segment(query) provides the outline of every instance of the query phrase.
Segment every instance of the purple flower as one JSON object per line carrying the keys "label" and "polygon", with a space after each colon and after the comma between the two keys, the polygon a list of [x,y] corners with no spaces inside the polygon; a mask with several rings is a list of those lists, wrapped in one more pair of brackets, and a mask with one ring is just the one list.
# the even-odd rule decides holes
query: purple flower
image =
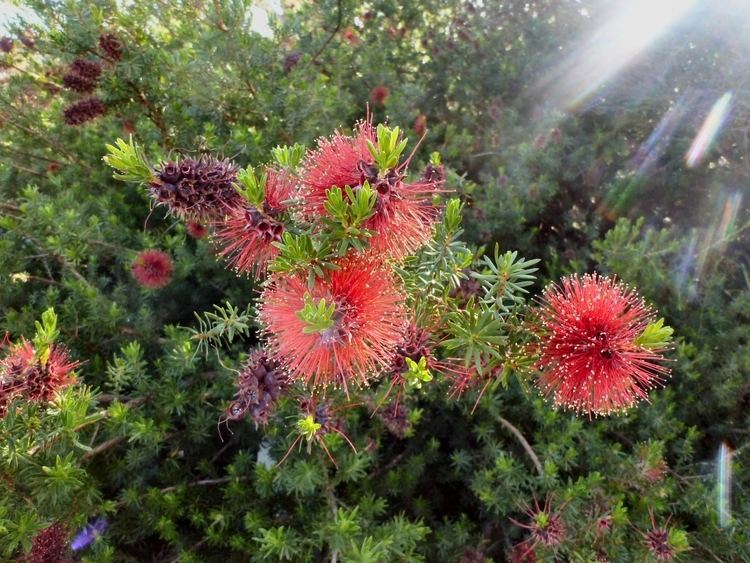
{"label": "purple flower", "polygon": [[95,520],[84,527],[81,531],[76,534],[71,543],[71,547],[73,551],[78,551],[86,548],[105,532],[109,525],[106,519],[102,517],[100,517]]}

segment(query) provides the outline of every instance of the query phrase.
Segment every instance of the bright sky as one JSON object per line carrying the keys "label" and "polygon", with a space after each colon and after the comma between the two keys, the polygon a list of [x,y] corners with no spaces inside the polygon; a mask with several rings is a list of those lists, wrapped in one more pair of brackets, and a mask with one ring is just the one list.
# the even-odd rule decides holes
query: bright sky
{"label": "bright sky", "polygon": [[[250,11],[252,15],[253,29],[262,35],[267,36],[271,36],[271,30],[269,26],[269,14],[274,13],[278,14],[282,13],[281,0],[258,0]],[[0,35],[8,34],[7,23],[13,19],[16,14],[25,13],[29,19],[34,19],[29,11],[14,5],[10,2],[6,0],[0,0]]]}

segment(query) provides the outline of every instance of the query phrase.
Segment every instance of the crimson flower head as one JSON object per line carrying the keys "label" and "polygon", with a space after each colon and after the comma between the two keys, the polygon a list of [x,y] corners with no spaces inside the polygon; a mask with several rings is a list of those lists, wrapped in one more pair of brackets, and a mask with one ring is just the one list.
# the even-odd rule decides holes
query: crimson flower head
{"label": "crimson flower head", "polygon": [[523,507],[528,520],[525,524],[511,519],[514,524],[529,531],[531,535],[518,546],[525,546],[525,550],[521,559],[535,550],[539,546],[555,549],[565,541],[566,535],[566,528],[560,511],[552,511],[552,499],[549,495],[542,507],[536,498],[534,509],[528,506]]}
{"label": "crimson flower head", "polygon": [[649,513],[651,521],[651,529],[647,532],[640,532],[643,538],[644,544],[656,561],[664,561],[669,562],[674,561],[680,552],[689,549],[684,534],[679,532],[675,535],[675,542],[673,543],[670,532],[674,530],[669,527],[670,516],[663,526],[658,525],[653,510],[649,509]]}
{"label": "crimson flower head", "polygon": [[552,397],[555,405],[589,414],[607,414],[629,408],[639,400],[646,399],[649,390],[662,383],[669,373],[669,369],[660,364],[664,359],[662,353],[664,346],[649,347],[639,344],[639,337],[654,319],[653,312],[633,290],[613,279],[594,275],[564,277],[561,286],[551,285],[545,289],[540,315],[545,334],[542,338],[538,367],[543,373],[537,384],[544,394]]}
{"label": "crimson flower head", "polygon": [[259,349],[252,353],[239,372],[237,380],[238,388],[235,399],[229,406],[227,410],[227,419],[238,420],[247,416],[253,419],[256,426],[267,423],[270,415],[286,385],[286,376],[282,371],[279,362],[268,356],[265,350]]}
{"label": "crimson flower head", "polygon": [[370,98],[373,103],[377,105],[383,105],[389,96],[390,93],[388,87],[381,85],[373,87],[370,93]]}
{"label": "crimson flower head", "polygon": [[[293,378],[317,386],[343,386],[346,391],[350,382],[360,383],[390,367],[393,354],[402,337],[406,322],[402,290],[392,271],[374,259],[349,259],[339,264],[338,269],[329,271],[324,278],[316,277],[311,290],[305,274],[273,274],[262,294],[259,316],[270,349]],[[313,324],[308,314],[312,311],[323,311],[323,318]]]}
{"label": "crimson flower head", "polygon": [[425,114],[419,114],[415,120],[412,126],[412,130],[421,137],[426,133],[427,129],[427,118]]}
{"label": "crimson flower head", "polygon": [[192,237],[196,239],[201,239],[205,237],[208,232],[206,226],[198,222],[194,221],[188,221],[186,224],[186,230],[188,234]]}
{"label": "crimson flower head", "polygon": [[199,159],[187,158],[177,161],[164,162],[148,188],[151,196],[157,205],[165,205],[171,213],[182,219],[199,221],[216,220],[223,218],[225,214],[241,203],[241,197],[234,186],[238,168],[227,159],[205,156]]}
{"label": "crimson flower head", "polygon": [[100,117],[106,113],[106,107],[100,98],[96,97],[91,97],[76,102],[64,109],[64,120],[67,125],[73,126],[77,126]]}
{"label": "crimson flower head", "polygon": [[286,173],[269,168],[267,172],[267,179],[263,204],[260,209],[248,204],[235,207],[219,222],[215,225],[215,241],[220,248],[219,255],[228,259],[237,272],[264,273],[269,262],[275,258],[280,251],[272,244],[281,240],[285,228],[279,216],[287,210],[287,202],[292,196],[296,186],[291,177]]}
{"label": "crimson flower head", "polygon": [[99,47],[103,53],[113,61],[121,60],[124,48],[122,43],[115,34],[111,33],[101,34],[98,41]]}
{"label": "crimson flower head", "polygon": [[136,280],[143,286],[150,289],[158,289],[167,285],[171,279],[173,271],[173,266],[172,261],[169,255],[163,251],[151,249],[143,251],[138,254],[132,264],[131,271]]}
{"label": "crimson flower head", "polygon": [[34,538],[31,549],[27,557],[24,561],[28,563],[60,563],[67,560],[66,556],[68,553],[68,530],[62,523],[55,523],[40,531]]}
{"label": "crimson flower head", "polygon": [[9,404],[15,399],[21,397],[31,401],[44,402],[51,400],[57,391],[73,383],[75,379],[72,372],[80,365],[77,361],[70,361],[66,348],[58,344],[51,344],[47,358],[38,358],[33,344],[23,339],[18,345],[12,346],[7,356],[0,361],[0,416],[4,415]]}
{"label": "crimson flower head", "polygon": [[433,196],[441,190],[443,182],[422,180],[414,183],[406,183],[404,176],[405,164],[389,170],[379,170],[368,147],[368,142],[377,144],[375,130],[370,120],[359,122],[352,137],[337,133],[330,138],[318,140],[318,149],[308,154],[303,165],[302,191],[304,211],[308,217],[315,218],[327,215],[325,208],[328,189],[348,186],[356,191],[367,181],[376,193],[375,212],[362,226],[373,233],[370,243],[371,251],[399,261],[413,253],[430,239],[433,225],[439,215],[432,203]]}

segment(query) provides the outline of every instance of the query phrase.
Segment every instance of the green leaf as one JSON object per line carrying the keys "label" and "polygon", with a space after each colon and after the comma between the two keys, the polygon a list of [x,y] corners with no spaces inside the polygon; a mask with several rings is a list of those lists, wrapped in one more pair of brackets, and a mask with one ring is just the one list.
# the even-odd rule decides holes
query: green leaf
{"label": "green leaf", "polygon": [[120,138],[115,141],[115,145],[106,145],[108,153],[103,158],[104,162],[115,170],[113,177],[118,180],[131,182],[148,183],[153,179],[153,173],[141,149],[134,143],[131,135],[128,142]]}
{"label": "green leaf", "polygon": [[664,324],[664,318],[661,318],[654,322],[650,323],[636,339],[635,344],[642,347],[652,349],[661,349],[667,346],[670,341],[674,331],[670,326]]}
{"label": "green leaf", "polygon": [[304,297],[304,305],[302,309],[296,313],[297,317],[309,325],[303,329],[303,334],[308,334],[321,333],[331,328],[334,324],[335,303],[327,304],[325,298],[321,298],[316,305],[308,292]]}
{"label": "green leaf", "polygon": [[405,358],[408,369],[403,376],[409,386],[421,389],[423,381],[424,383],[432,381],[433,377],[426,365],[426,359],[423,355],[417,363],[410,358]]}
{"label": "green leaf", "polygon": [[267,172],[262,171],[257,174],[255,170],[251,165],[246,168],[241,170],[237,174],[237,190],[246,200],[258,209],[262,209],[265,197],[265,193],[268,177]]}
{"label": "green leaf", "polygon": [[380,123],[376,128],[377,146],[369,140],[367,142],[368,149],[374,160],[378,168],[379,174],[383,175],[389,170],[397,165],[407,143],[406,139],[399,141],[400,133],[400,129],[396,127],[392,129]]}
{"label": "green leaf", "polygon": [[59,334],[57,327],[57,316],[53,308],[49,308],[42,313],[42,322],[35,321],[36,333],[33,339],[36,360],[37,359],[45,366],[51,352],[51,348]]}
{"label": "green leaf", "polygon": [[296,168],[301,162],[305,153],[305,146],[296,142],[293,146],[278,146],[272,149],[273,158],[282,168],[292,169]]}

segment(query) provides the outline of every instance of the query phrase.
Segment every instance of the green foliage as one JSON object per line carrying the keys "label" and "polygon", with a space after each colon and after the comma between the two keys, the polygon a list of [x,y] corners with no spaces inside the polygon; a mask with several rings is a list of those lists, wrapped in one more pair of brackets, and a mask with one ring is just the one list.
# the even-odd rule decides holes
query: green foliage
{"label": "green foliage", "polygon": [[238,189],[239,193],[251,204],[257,208],[262,208],[265,196],[265,192],[268,176],[266,172],[262,171],[256,175],[255,169],[251,166],[239,171],[237,175]]}
{"label": "green foliage", "polygon": [[393,168],[398,164],[400,157],[404,150],[408,141],[399,137],[401,133],[399,127],[391,128],[379,123],[376,130],[377,145],[368,140],[367,145],[368,149],[374,160],[380,174],[384,175],[389,170]]}
{"label": "green foliage", "polygon": [[322,333],[330,329],[334,324],[334,316],[336,309],[336,303],[327,304],[326,299],[322,297],[316,305],[309,293],[306,293],[304,297],[304,305],[302,309],[295,314],[308,325],[302,330],[304,334]]}
{"label": "green foliage", "polygon": [[293,146],[278,146],[271,150],[274,159],[279,166],[286,169],[296,169],[301,163],[305,153],[306,147],[296,142]]}
{"label": "green foliage", "polygon": [[649,324],[639,336],[635,339],[635,344],[647,348],[654,348],[659,349],[665,347],[670,341],[674,331],[671,327],[664,325],[664,319],[661,318],[656,321]]}
{"label": "green foliage", "polygon": [[[439,1],[351,3],[331,0],[299,4],[272,21],[270,37],[253,30],[248,2],[219,0],[208,9],[199,3],[64,3],[24,2],[35,16],[11,25],[10,35],[35,34],[33,50],[16,41],[12,52],[4,54],[0,167],[0,324],[13,342],[37,334],[36,350],[54,342],[68,346],[80,381],[42,406],[16,402],[0,421],[0,560],[22,559],[39,530],[61,521],[74,533],[99,515],[112,523],[107,532],[77,558],[86,561],[318,561],[459,561],[472,548],[495,561],[509,560],[511,547],[528,538],[523,505],[550,498],[567,526],[560,550],[537,549],[538,561],[646,561],[650,555],[641,536],[655,524],[669,529],[669,543],[683,561],[748,559],[747,451],[750,287],[747,280],[744,209],[733,218],[731,196],[746,180],[745,93],[740,85],[747,69],[727,55],[726,37],[739,37],[742,29],[727,33],[718,25],[664,37],[583,106],[546,112],[546,72],[606,15],[604,4]],[[405,362],[414,382],[430,373],[435,380],[404,400],[410,425],[406,438],[395,437],[364,405],[334,411],[357,453],[335,432],[314,431],[330,448],[337,467],[317,448],[281,459],[299,433],[286,434],[300,419],[297,398],[285,398],[266,426],[224,421],[235,392],[232,370],[256,342],[250,304],[256,286],[217,265],[207,240],[194,240],[160,208],[148,210],[142,187],[124,188],[112,178],[141,184],[153,180],[148,160],[177,152],[225,154],[249,171],[272,156],[277,166],[299,175],[304,144],[364,116],[364,102],[374,84],[386,84],[391,94],[373,116],[406,126],[423,114],[429,127],[411,165],[444,165],[450,194],[431,241],[398,271],[422,327],[446,314],[451,322],[440,350],[461,362],[480,366],[508,389],[475,389],[459,401],[447,400],[443,376],[426,362]],[[672,378],[643,405],[625,415],[588,421],[553,410],[524,385],[533,365],[518,356],[527,343],[518,304],[560,274],[594,269],[636,285],[664,318],[645,329],[640,345],[664,347],[674,326]],[[270,271],[323,276],[344,251],[367,246],[367,193],[342,187],[329,220],[341,229],[326,241],[305,229],[285,233]],[[727,89],[736,95],[732,116],[701,165],[688,170],[683,158],[708,109],[690,104],[686,119],[655,148],[646,142],[668,109],[688,103],[696,90],[708,105]],[[80,57],[101,61],[104,70],[94,94],[107,105],[107,115],[75,128],[65,125],[62,111],[80,97],[59,87],[70,61]],[[143,248],[162,248],[175,258],[173,283],[158,292],[142,292],[130,275],[132,257]],[[422,133],[383,127],[371,148],[381,175],[399,165],[407,143]],[[722,441],[734,448],[731,519],[721,527],[717,509],[716,456]],[[98,57],[101,32],[113,32],[124,46],[117,62]],[[467,306],[457,288],[479,280],[481,290]],[[262,181],[256,175],[248,201],[260,203]],[[495,243],[519,253],[481,254]],[[610,516],[608,532],[598,533],[599,518]],[[54,307],[56,325],[42,315]],[[638,146],[652,148],[646,162]],[[300,55],[290,69],[286,56]]]}
{"label": "green foliage", "polygon": [[149,182],[153,175],[151,169],[146,160],[141,148],[134,143],[132,135],[127,142],[120,138],[116,140],[115,145],[108,144],[106,146],[108,154],[103,157],[104,161],[115,170],[113,177],[118,180],[123,181],[143,183]]}
{"label": "green foliage", "polygon": [[525,303],[523,295],[528,293],[527,287],[533,285],[536,277],[532,274],[539,269],[532,266],[538,263],[539,259],[526,260],[521,257],[519,260],[517,251],[507,251],[501,257],[498,243],[495,245],[494,260],[486,256],[483,257],[483,264],[486,268],[486,273],[480,272],[472,272],[472,276],[481,283],[485,291],[483,301],[489,305],[494,305],[500,311],[504,313],[509,312],[510,307]]}
{"label": "green foliage", "polygon": [[197,341],[196,353],[203,351],[206,355],[212,347],[232,344],[236,337],[247,337],[251,335],[254,327],[254,312],[252,303],[248,304],[244,310],[232,305],[228,300],[225,306],[213,304],[214,311],[208,311],[202,314],[194,313],[198,324],[198,328],[190,328],[191,339]]}
{"label": "green foliage", "polygon": [[410,358],[406,357],[407,370],[403,376],[406,381],[408,386],[421,389],[423,383],[427,383],[433,380],[433,376],[427,368],[426,359],[423,355],[417,363]]}

